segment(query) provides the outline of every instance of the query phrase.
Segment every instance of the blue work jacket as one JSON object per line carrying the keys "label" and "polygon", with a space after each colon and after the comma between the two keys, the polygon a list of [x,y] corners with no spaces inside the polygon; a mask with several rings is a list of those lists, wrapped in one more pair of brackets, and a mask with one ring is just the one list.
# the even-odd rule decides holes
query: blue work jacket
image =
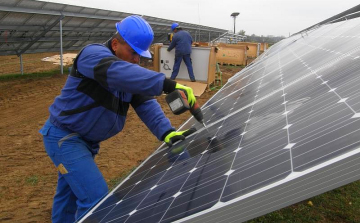
{"label": "blue work jacket", "polygon": [[130,104],[134,108],[137,114],[151,131],[159,140],[163,140],[165,133],[174,130],[170,122],[165,116],[158,102],[151,96],[160,95],[163,90],[164,74],[152,71],[122,60],[115,56],[110,48],[101,44],[92,44],[85,47],[79,54],[74,63],[72,74],[77,74],[69,76],[61,92],[49,109],[51,123],[60,128],[78,133],[86,140],[94,143],[98,143],[115,135],[123,129],[128,109]]}
{"label": "blue work jacket", "polygon": [[191,54],[192,37],[191,36],[189,32],[182,30],[178,30],[174,35],[172,39],[172,41],[167,50],[170,51],[175,47],[175,55],[178,56],[186,55]]}

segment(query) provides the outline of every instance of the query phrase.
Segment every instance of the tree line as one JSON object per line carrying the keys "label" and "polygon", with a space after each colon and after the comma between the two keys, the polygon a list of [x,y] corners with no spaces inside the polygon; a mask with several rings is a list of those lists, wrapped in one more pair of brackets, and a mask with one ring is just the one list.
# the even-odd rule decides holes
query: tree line
{"label": "tree line", "polygon": [[280,41],[285,38],[287,38],[284,36],[277,36],[269,35],[265,36],[263,35],[259,36],[254,34],[248,35],[247,36],[245,30],[240,30],[237,34],[246,36],[246,42],[257,42],[261,43],[263,42],[271,44],[273,44]]}

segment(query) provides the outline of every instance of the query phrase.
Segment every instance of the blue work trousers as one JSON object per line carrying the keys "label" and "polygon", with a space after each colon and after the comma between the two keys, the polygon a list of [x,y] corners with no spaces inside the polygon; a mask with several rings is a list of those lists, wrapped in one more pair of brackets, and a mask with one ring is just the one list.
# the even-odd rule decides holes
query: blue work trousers
{"label": "blue work trousers", "polygon": [[40,131],[43,136],[44,145],[46,151],[58,170],[58,182],[55,196],[54,197],[52,212],[52,222],[58,222],[67,223],[73,222],[84,214],[88,209],[94,205],[103,197],[108,193],[108,188],[106,183],[94,160],[95,154],[98,152],[93,148],[91,144],[83,140],[77,133],[73,133],[59,128],[55,126],[48,120]]}
{"label": "blue work trousers", "polygon": [[190,55],[191,54],[186,54],[188,55],[177,55],[175,56],[175,60],[173,68],[173,73],[172,71],[171,79],[175,80],[178,74],[182,60],[183,60],[187,67],[188,72],[190,79],[190,80],[195,81],[195,77],[193,72],[192,61]]}

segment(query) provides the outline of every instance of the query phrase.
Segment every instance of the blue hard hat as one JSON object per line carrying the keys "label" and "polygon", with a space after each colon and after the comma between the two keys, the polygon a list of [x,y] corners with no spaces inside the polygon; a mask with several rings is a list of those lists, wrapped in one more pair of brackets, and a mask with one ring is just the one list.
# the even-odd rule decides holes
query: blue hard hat
{"label": "blue hard hat", "polygon": [[177,23],[173,23],[171,26],[172,31],[174,31],[175,28],[179,27],[179,24]]}
{"label": "blue hard hat", "polygon": [[148,23],[141,17],[136,15],[132,15],[127,17],[121,21],[116,23],[116,28],[118,32],[121,36],[131,47],[134,50],[141,56],[151,58],[151,54],[148,50],[154,38],[154,34],[152,29]]}

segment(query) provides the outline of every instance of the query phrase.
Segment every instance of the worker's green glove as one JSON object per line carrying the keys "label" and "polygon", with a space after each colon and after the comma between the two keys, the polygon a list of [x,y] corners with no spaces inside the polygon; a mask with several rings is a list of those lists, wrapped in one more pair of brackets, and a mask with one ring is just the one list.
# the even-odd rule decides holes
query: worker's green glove
{"label": "worker's green glove", "polygon": [[190,128],[190,129],[183,131],[177,132],[173,131],[171,132],[165,137],[164,142],[170,147],[176,142],[180,140],[183,140],[188,136],[197,131],[196,130],[195,128]]}
{"label": "worker's green glove", "polygon": [[196,100],[195,96],[194,96],[192,88],[182,85],[178,83],[176,83],[175,89],[179,89],[185,91],[187,95],[187,99],[190,106],[191,107],[195,104]]}

